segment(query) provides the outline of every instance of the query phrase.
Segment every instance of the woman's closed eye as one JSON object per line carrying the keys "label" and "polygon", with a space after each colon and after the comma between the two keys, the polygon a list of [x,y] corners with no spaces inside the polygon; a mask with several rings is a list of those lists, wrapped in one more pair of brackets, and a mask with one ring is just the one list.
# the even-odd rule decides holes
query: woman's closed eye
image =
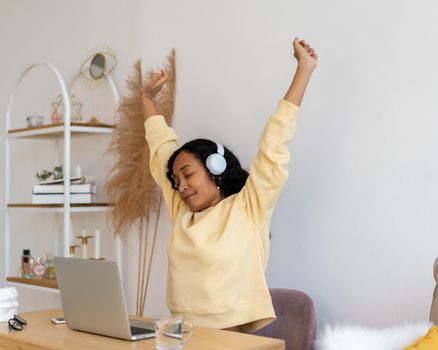
{"label": "woman's closed eye", "polygon": [[[174,178],[174,182],[173,187],[175,190],[179,190],[178,189],[180,185],[180,183],[178,179],[177,181],[175,176]],[[183,175],[184,179],[187,179],[191,177],[194,173],[195,172],[190,172],[192,173],[185,174]]]}

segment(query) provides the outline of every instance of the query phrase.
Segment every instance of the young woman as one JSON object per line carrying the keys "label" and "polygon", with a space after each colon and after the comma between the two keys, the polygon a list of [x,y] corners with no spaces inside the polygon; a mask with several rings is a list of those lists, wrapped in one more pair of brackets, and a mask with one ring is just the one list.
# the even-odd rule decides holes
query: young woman
{"label": "young woman", "polygon": [[317,64],[317,53],[303,40],[295,39],[293,43],[294,55],[298,63],[291,85],[272,116],[268,120],[260,140],[258,153],[250,166],[249,173],[242,169],[238,160],[229,150],[218,143],[202,139],[191,141],[179,148],[177,135],[165,122],[163,116],[157,115],[153,100],[155,95],[160,91],[167,78],[163,71],[155,74],[144,84],[143,99],[145,118],[146,139],[150,148],[150,166],[153,177],[162,190],[173,227],[168,243],[168,268],[166,304],[172,313],[180,313],[196,325],[248,332],[253,332],[276,319],[264,274],[269,254],[269,229],[272,213],[280,193],[286,182],[288,175],[289,152],[286,145],[292,137],[295,127],[295,117],[303,98],[307,84]]}

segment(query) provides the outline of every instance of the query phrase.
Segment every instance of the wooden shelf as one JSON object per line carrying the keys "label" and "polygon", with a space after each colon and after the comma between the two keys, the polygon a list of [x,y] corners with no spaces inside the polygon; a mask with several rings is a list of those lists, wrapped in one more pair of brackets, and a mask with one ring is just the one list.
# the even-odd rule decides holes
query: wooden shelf
{"label": "wooden shelf", "polygon": [[[8,137],[13,138],[45,138],[64,137],[64,123],[58,123],[56,124],[51,124],[27,128],[21,128],[8,130]],[[113,132],[115,125],[104,124],[100,123],[93,124],[85,123],[71,123],[71,131],[72,135],[100,134],[108,134]]]}
{"label": "wooden shelf", "polygon": [[57,279],[29,279],[17,277],[8,277],[5,279],[9,282],[20,283],[20,284],[31,285],[41,287],[56,289],[58,289]]}
{"label": "wooden shelf", "polygon": [[[7,206],[8,209],[13,210],[38,211],[63,212],[64,208],[64,204],[43,204],[21,203],[9,203]],[[97,203],[75,204],[70,204],[70,212],[86,212],[107,211],[112,205],[108,203],[98,202]]]}
{"label": "wooden shelf", "polygon": [[[49,208],[47,207],[54,208],[58,208],[63,207],[63,204],[41,204],[21,203],[12,203],[8,204],[8,207],[34,207]],[[109,206],[109,203],[91,203],[77,204],[73,203],[72,205],[71,203],[71,207],[80,207],[105,206]]]}

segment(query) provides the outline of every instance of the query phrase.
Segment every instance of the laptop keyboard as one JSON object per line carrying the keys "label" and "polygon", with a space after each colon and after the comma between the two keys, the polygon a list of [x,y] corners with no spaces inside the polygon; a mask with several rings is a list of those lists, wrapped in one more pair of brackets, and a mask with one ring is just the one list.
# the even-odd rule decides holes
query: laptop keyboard
{"label": "laptop keyboard", "polygon": [[150,330],[143,328],[131,326],[130,328],[131,330],[131,335],[145,334],[151,332]]}

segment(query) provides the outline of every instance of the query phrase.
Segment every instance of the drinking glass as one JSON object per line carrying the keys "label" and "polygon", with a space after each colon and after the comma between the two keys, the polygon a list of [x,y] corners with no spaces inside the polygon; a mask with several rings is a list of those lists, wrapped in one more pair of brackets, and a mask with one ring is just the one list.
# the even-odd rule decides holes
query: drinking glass
{"label": "drinking glass", "polygon": [[155,326],[155,342],[157,350],[178,350],[182,349],[183,345],[187,343],[191,338],[193,334],[193,326],[188,322],[184,322],[183,315],[177,314],[170,315],[164,315],[160,316],[156,319]]}

